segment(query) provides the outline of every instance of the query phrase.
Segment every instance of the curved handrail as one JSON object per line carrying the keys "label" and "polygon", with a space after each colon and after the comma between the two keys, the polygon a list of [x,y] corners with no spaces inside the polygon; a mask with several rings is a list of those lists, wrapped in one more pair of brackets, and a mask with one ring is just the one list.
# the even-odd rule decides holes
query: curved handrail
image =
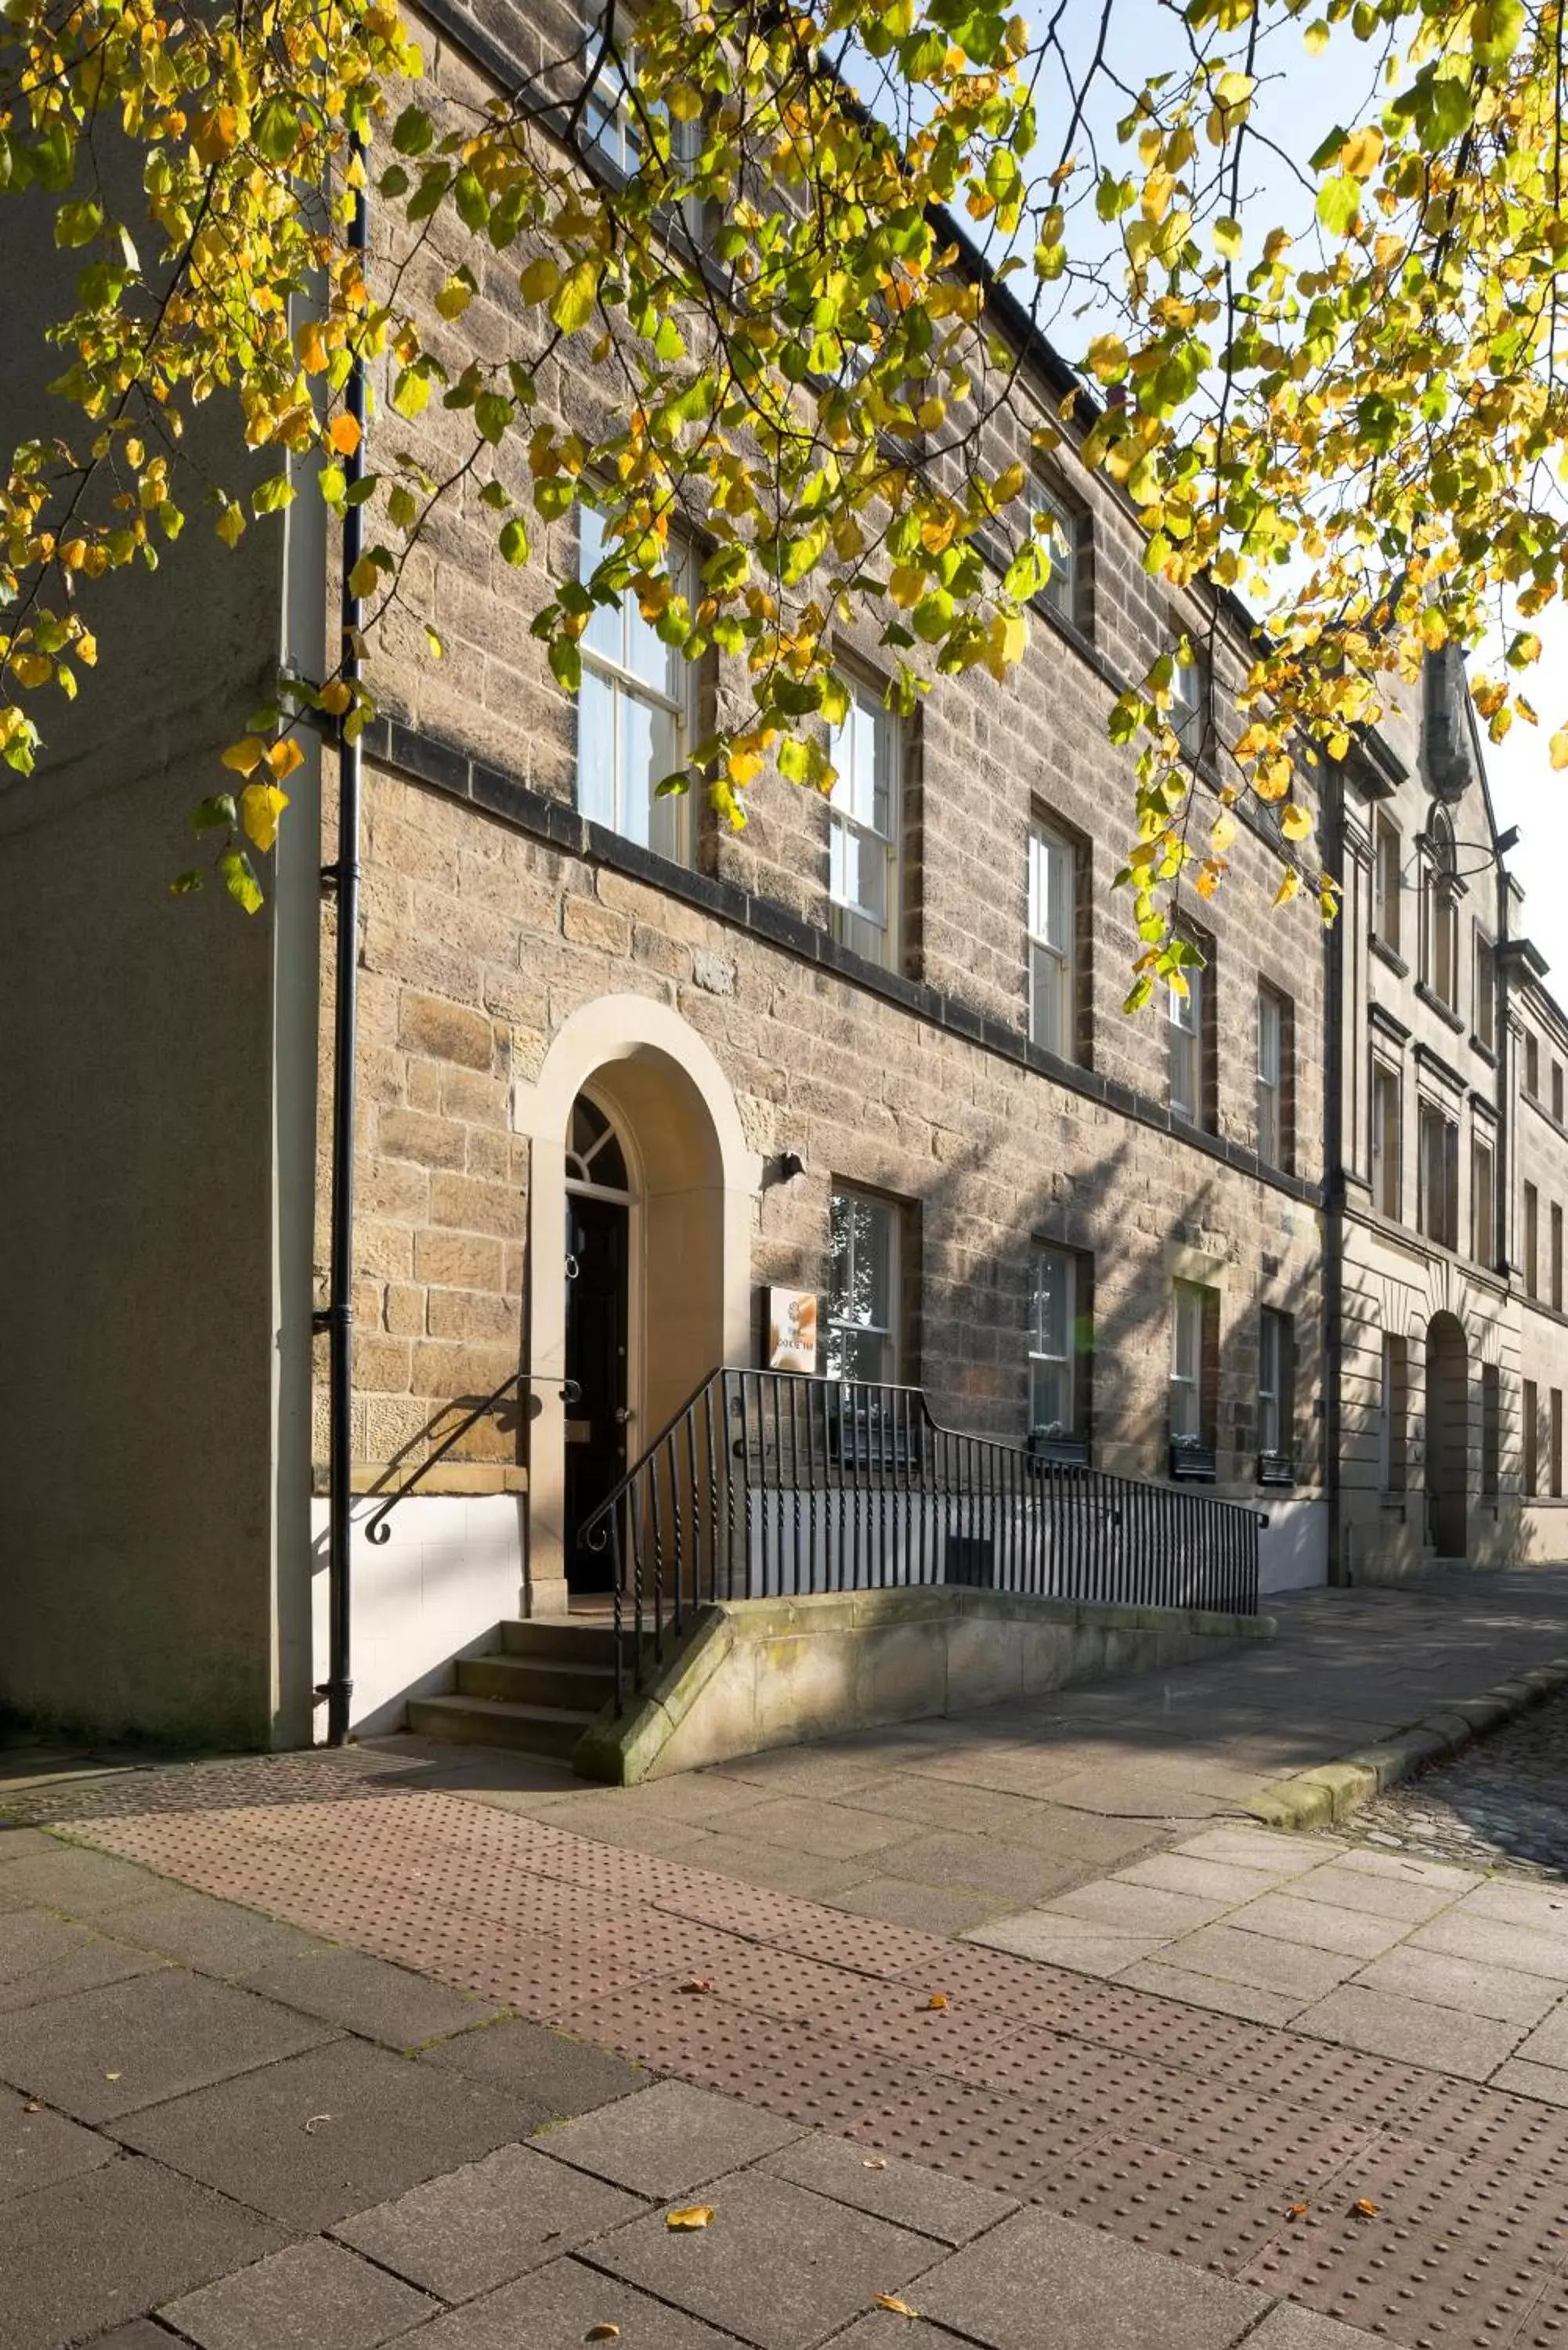
{"label": "curved handrail", "polygon": [[[391,1538],[387,1522],[393,1509],[413,1491],[429,1472],[484,1415],[495,1409],[511,1390],[551,1383],[545,1376],[517,1372],[511,1374],[490,1395],[479,1400],[451,1432],[381,1503],[364,1525],[365,1537],[373,1544],[383,1545]],[[560,1399],[568,1404],[576,1400],[580,1391],[576,1382],[567,1378],[560,1384]]]}

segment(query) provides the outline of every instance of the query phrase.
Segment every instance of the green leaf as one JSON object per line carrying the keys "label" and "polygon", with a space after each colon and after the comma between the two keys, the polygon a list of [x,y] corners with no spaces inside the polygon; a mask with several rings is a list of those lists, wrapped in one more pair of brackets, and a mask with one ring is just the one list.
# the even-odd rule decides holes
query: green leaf
{"label": "green leaf", "polygon": [[529,544],[526,530],[520,517],[513,517],[504,526],[499,536],[499,547],[504,559],[514,567],[520,567],[528,560]]}
{"label": "green leaf", "polygon": [[1362,194],[1360,184],[1349,175],[1339,174],[1324,182],[1319,192],[1316,205],[1317,219],[1332,233],[1341,236],[1346,235],[1359,214]]}
{"label": "green leaf", "polygon": [[398,153],[408,156],[418,156],[427,152],[434,142],[434,129],[430,118],[421,107],[410,104],[399,116],[393,127],[391,143]]}
{"label": "green leaf", "polygon": [[594,316],[599,281],[599,265],[586,259],[571,270],[562,282],[549,306],[552,319],[566,334],[580,330]]}
{"label": "green leaf", "polygon": [[295,153],[299,140],[300,117],[293,103],[280,95],[267,100],[252,127],[252,142],[265,161],[276,164],[286,162]]}
{"label": "green leaf", "polygon": [[205,798],[192,813],[191,823],[192,831],[198,836],[215,830],[232,830],[237,826],[238,818],[235,800],[231,794],[223,793]]}
{"label": "green leaf", "polygon": [[462,224],[476,234],[483,230],[488,224],[490,210],[489,200],[480,181],[471,167],[465,166],[458,174],[453,189],[453,200]]}
{"label": "green leaf", "polygon": [[55,228],[55,242],[57,246],[67,249],[78,248],[92,241],[102,230],[104,223],[101,206],[92,200],[62,204],[56,214]]}
{"label": "green leaf", "polygon": [[231,898],[248,914],[254,914],[263,904],[263,894],[248,858],[242,851],[230,851],[218,858],[216,868]]}
{"label": "green leaf", "polygon": [[549,645],[548,657],[549,666],[557,681],[568,691],[576,691],[581,683],[581,656],[576,643],[564,639],[556,639]]}

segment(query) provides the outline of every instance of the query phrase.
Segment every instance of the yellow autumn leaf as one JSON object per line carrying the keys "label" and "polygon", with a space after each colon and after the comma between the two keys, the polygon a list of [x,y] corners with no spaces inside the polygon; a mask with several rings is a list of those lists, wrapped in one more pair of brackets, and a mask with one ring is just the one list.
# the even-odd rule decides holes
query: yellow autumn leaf
{"label": "yellow autumn leaf", "polygon": [[1116,380],[1127,372],[1129,359],[1127,348],[1120,336],[1108,333],[1095,338],[1089,344],[1086,359],[1089,369],[1099,380],[1108,382]]}
{"label": "yellow autumn leaf", "polygon": [[1298,842],[1309,837],[1313,828],[1313,819],[1308,811],[1293,802],[1287,802],[1281,812],[1280,824],[1282,836],[1289,841]]}
{"label": "yellow autumn leaf", "polygon": [[1382,132],[1374,125],[1368,125],[1352,133],[1345,141],[1340,151],[1340,161],[1343,171],[1355,179],[1363,180],[1370,176],[1381,160],[1385,144]]}
{"label": "yellow autumn leaf", "polygon": [[1550,764],[1554,771],[1561,771],[1568,767],[1568,726],[1553,733],[1549,742],[1549,754]]}
{"label": "yellow autumn leaf", "polygon": [[725,768],[731,780],[737,787],[743,787],[753,782],[760,773],[763,764],[762,755],[758,751],[736,747],[728,754]]}
{"label": "yellow autumn leaf", "polygon": [[673,2231],[691,2231],[705,2229],[715,2217],[711,2207],[698,2205],[673,2209],[667,2212],[667,2228]]}
{"label": "yellow autumn leaf", "polygon": [[920,2313],[898,2294],[877,2294],[873,2296],[873,2305],[910,2320],[918,2319]]}
{"label": "yellow autumn leaf", "polygon": [[266,745],[258,736],[248,735],[225,748],[221,755],[222,764],[243,776],[251,775],[266,755]]}
{"label": "yellow autumn leaf", "polygon": [[1220,217],[1213,223],[1211,234],[1215,249],[1227,260],[1240,259],[1243,247],[1243,234],[1241,223],[1232,217]]}
{"label": "yellow autumn leaf", "polygon": [[524,300],[533,306],[550,300],[560,284],[561,273],[558,265],[547,256],[539,256],[527,264],[520,273],[519,289]]}
{"label": "yellow autumn leaf", "polygon": [[9,657],[10,670],[24,688],[34,688],[47,683],[52,675],[53,664],[47,657],[26,650],[13,651]]}
{"label": "yellow autumn leaf", "polygon": [[892,571],[888,585],[888,592],[894,603],[901,608],[910,608],[920,600],[927,588],[927,574],[911,566],[897,566]]}
{"label": "yellow autumn leaf", "polygon": [[1223,855],[1234,842],[1238,833],[1237,819],[1228,811],[1223,811],[1215,819],[1210,831],[1210,847],[1215,855]]}
{"label": "yellow autumn leaf", "polygon": [[1286,868],[1272,902],[1275,910],[1288,903],[1295,895],[1299,887],[1299,877],[1293,869]]}
{"label": "yellow autumn leaf", "polygon": [[349,411],[344,411],[336,415],[328,427],[327,439],[333,450],[343,455],[351,456],[358,451],[362,438],[362,430],[358,421]]}
{"label": "yellow autumn leaf", "polygon": [[1319,19],[1309,25],[1303,33],[1303,44],[1310,55],[1320,55],[1326,48],[1330,36],[1330,28],[1324,21]]}
{"label": "yellow autumn leaf", "polygon": [[321,322],[316,319],[306,319],[296,328],[294,338],[294,348],[301,367],[308,373],[321,373],[327,366],[327,354],[325,337]]}
{"label": "yellow autumn leaf", "polygon": [[353,698],[350,687],[343,679],[334,679],[322,687],[318,697],[321,709],[331,716],[340,716],[350,707]]}
{"label": "yellow autumn leaf", "polygon": [[238,140],[239,116],[234,106],[223,104],[198,117],[192,130],[192,144],[200,161],[210,166],[220,163],[233,150]]}
{"label": "yellow autumn leaf", "polygon": [[275,843],[282,813],[288,804],[288,795],[275,784],[256,781],[247,784],[240,795],[240,815],[246,836],[260,851],[269,850]]}
{"label": "yellow autumn leaf", "polygon": [[939,2011],[946,2010],[950,2004],[948,1993],[939,1991],[931,1992],[925,2004],[929,2010]]}
{"label": "yellow autumn leaf", "polygon": [[296,740],[292,736],[286,736],[273,743],[266,753],[266,763],[274,776],[280,781],[291,775],[304,764],[304,755]]}
{"label": "yellow autumn leaf", "polygon": [[244,510],[236,502],[231,500],[225,503],[215,525],[217,535],[231,548],[236,546],[246,526]]}

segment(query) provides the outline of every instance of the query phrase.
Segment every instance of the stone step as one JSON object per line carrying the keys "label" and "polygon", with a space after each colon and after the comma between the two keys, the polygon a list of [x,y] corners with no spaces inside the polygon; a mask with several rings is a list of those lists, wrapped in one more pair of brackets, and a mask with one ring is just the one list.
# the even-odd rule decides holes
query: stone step
{"label": "stone step", "polygon": [[607,1652],[603,1661],[587,1662],[558,1660],[549,1656],[505,1653],[460,1659],[455,1668],[458,1694],[519,1704],[538,1709],[562,1708],[596,1713],[614,1695],[614,1667]]}
{"label": "stone step", "polygon": [[410,1699],[408,1709],[409,1728],[417,1734],[431,1738],[516,1750],[566,1762],[595,1715],[580,1710],[522,1705],[463,1694]]}
{"label": "stone step", "polygon": [[506,1654],[540,1660],[607,1666],[613,1659],[614,1631],[612,1623],[555,1618],[504,1619],[499,1627],[502,1650]]}

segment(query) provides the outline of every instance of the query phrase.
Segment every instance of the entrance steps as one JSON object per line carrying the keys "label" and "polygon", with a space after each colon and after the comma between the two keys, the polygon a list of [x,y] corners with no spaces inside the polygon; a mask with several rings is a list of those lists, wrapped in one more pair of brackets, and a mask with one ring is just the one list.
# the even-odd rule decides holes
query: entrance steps
{"label": "entrance steps", "polygon": [[614,1631],[610,1623],[566,1619],[504,1620],[498,1628],[498,1646],[483,1655],[457,1659],[455,1690],[450,1694],[410,1699],[409,1729],[422,1736],[520,1751],[567,1762],[584,1732],[614,1694]]}

